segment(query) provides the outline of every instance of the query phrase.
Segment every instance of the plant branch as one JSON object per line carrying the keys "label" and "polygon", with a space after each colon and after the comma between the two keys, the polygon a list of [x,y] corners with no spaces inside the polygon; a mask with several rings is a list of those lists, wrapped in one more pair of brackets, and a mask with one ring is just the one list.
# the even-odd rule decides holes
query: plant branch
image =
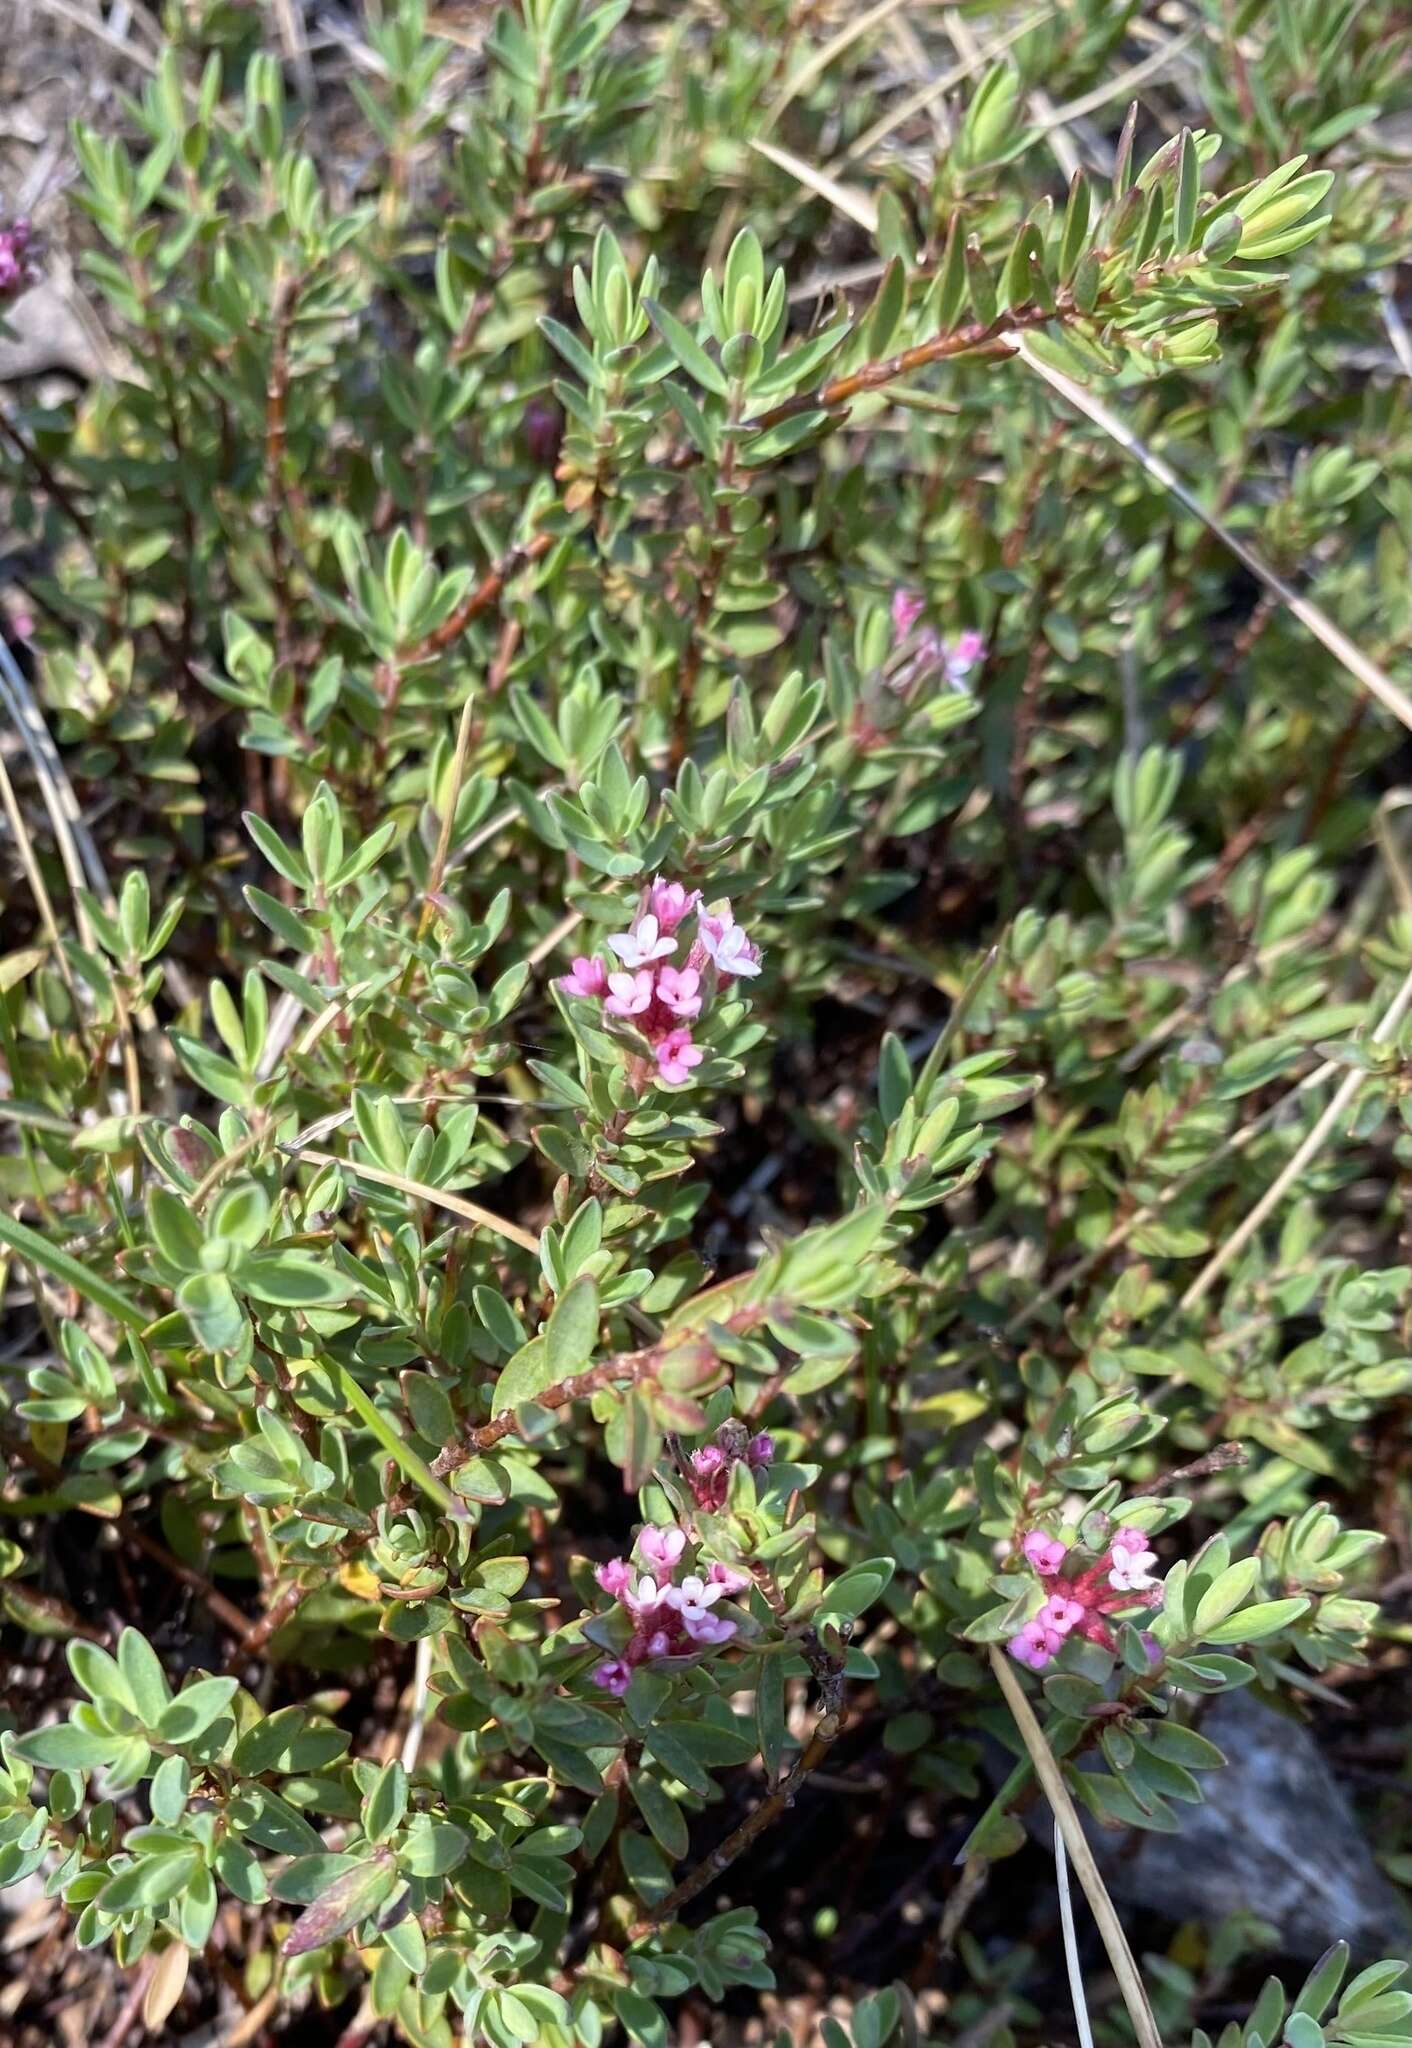
{"label": "plant branch", "polygon": [[799,1647],[809,1663],[819,1690],[820,1711],[808,1742],[791,1768],[761,1803],[648,1914],[639,1919],[630,1930],[629,1941],[641,1939],[671,1919],[729,1868],[792,1805],[804,1778],[820,1764],[845,1726],[842,1650],[827,1649],[811,1629],[799,1639]]}

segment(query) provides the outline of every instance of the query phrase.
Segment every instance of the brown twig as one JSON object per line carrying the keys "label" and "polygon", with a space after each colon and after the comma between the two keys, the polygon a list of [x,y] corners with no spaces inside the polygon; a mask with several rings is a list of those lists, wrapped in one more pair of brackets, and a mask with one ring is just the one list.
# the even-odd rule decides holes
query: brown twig
{"label": "brown twig", "polygon": [[821,1762],[845,1725],[843,1702],[843,1650],[828,1649],[811,1629],[799,1638],[799,1647],[809,1664],[819,1690],[820,1712],[809,1740],[799,1757],[771,1793],[648,1914],[639,1919],[630,1930],[629,1941],[638,1940],[673,1918],[739,1858],[791,1805],[804,1778]]}
{"label": "brown twig", "polygon": [[290,501],[283,469],[287,445],[290,334],[302,286],[298,277],[281,276],[276,286],[273,307],[273,335],[266,389],[264,470],[270,510],[269,536],[274,603],[276,654],[281,667],[287,667],[291,657],[290,626],[291,611],[288,587],[289,562],[282,523]]}
{"label": "brown twig", "polygon": [[474,619],[497,603],[508,581],[548,553],[558,536],[542,532],[511,549],[487,573],[462,603],[432,632],[403,658],[406,665],[428,659],[452,645]]}
{"label": "brown twig", "polygon": [[1243,1465],[1248,1462],[1248,1453],[1243,1445],[1234,1441],[1223,1441],[1201,1456],[1170,1472],[1161,1474],[1130,1489],[1131,1497],[1165,1492],[1172,1485]]}
{"label": "brown twig", "polygon": [[249,1659],[259,1655],[270,1641],[293,1616],[315,1589],[301,1584],[296,1580],[285,1586],[258,1620],[246,1627],[244,1634],[226,1661],[226,1671],[232,1672]]}

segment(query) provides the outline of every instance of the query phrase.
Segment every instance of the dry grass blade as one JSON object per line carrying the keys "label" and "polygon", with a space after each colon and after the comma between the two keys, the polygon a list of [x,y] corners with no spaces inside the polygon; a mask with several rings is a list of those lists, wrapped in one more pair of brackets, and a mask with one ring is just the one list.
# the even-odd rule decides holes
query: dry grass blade
{"label": "dry grass blade", "polygon": [[146,49],[112,32],[103,21],[70,0],[35,0],[39,9],[53,17],[63,20],[93,36],[107,47],[150,75],[155,75],[159,66]]}
{"label": "dry grass blade", "polygon": [[77,991],[55,918],[52,903],[4,762],[0,756],[0,805],[3,809],[44,930],[53,952],[56,965],[81,1021],[83,1014]]}
{"label": "dry grass blade", "polygon": [[1063,1831],[1056,1817],[1053,1836],[1056,1874],[1065,1957],[1080,2048],[1094,2048],[1076,1936],[1067,1854]]}
{"label": "dry grass blade", "polygon": [[1276,597],[1371,695],[1412,731],[1412,699],[1312,602],[1301,595],[1258,556],[1225,523],[1206,508],[1164,459],[1147,447],[1129,427],[1082,386],[1041,360],[1021,333],[1009,333],[1004,340],[1028,367],[1129,454],[1189,512],[1198,519],[1271,594]]}
{"label": "dry grass blade", "polygon": [[386,1169],[310,1149],[301,1151],[300,1158],[314,1163],[336,1167],[353,1178],[367,1180],[393,1189],[447,1211],[537,1255],[539,1250],[539,1236],[447,1191],[439,1189]]}
{"label": "dry grass blade", "polygon": [[840,184],[826,172],[817,169],[787,150],[758,138],[751,138],[750,146],[755,152],[785,171],[806,187],[825,199],[838,211],[868,232],[875,232],[877,224],[876,206],[868,195]]}
{"label": "dry grass blade", "polygon": [[876,4],[851,20],[789,77],[778,95],[766,110],[761,125],[762,132],[768,133],[777,123],[792,101],[811,86],[824,71],[857,40],[881,25],[904,4],[906,0],[876,0]]}
{"label": "dry grass blade", "polygon": [[1140,2048],[1162,2048],[1160,2033],[1136,1962],[1101,1875],[1061,1771],[1023,1689],[1004,1656],[992,1644],[988,1651],[989,1661],[1052,1810],[1100,1932]]}

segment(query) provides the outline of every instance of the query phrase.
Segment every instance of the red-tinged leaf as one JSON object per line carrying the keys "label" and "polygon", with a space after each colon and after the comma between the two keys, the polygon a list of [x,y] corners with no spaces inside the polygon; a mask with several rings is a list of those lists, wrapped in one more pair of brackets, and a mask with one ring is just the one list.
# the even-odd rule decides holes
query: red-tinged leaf
{"label": "red-tinged leaf", "polygon": [[390,1850],[382,1849],[366,1862],[340,1875],[302,1914],[283,1943],[283,1953],[290,1958],[309,1953],[347,1934],[387,1901],[399,1881]]}

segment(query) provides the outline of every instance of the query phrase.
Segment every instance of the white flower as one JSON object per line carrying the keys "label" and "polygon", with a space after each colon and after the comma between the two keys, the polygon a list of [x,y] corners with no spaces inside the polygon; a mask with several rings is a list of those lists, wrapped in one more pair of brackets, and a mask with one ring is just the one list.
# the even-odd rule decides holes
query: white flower
{"label": "white flower", "polygon": [[1117,1591],[1142,1591],[1156,1583],[1150,1575],[1150,1567],[1157,1562],[1156,1552],[1147,1549],[1136,1551],[1115,1548],[1109,1579],[1110,1586]]}
{"label": "white flower", "polygon": [[754,977],[761,972],[761,956],[743,928],[736,924],[729,906],[725,905],[719,913],[702,913],[698,926],[701,943],[720,974],[725,977]]}
{"label": "white flower", "polygon": [[669,956],[676,951],[676,939],[662,932],[657,917],[648,912],[637,919],[629,931],[608,936],[607,943],[629,969],[637,970]]}

